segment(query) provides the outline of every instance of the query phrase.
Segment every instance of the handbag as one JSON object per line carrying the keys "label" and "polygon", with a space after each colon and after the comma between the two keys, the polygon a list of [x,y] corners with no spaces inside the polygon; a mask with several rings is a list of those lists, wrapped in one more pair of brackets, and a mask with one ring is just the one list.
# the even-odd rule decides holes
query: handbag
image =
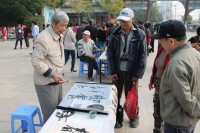
{"label": "handbag", "polygon": [[138,95],[136,91],[136,84],[133,84],[132,89],[128,91],[128,94],[126,100],[124,104],[124,109],[129,119],[132,120],[137,116],[138,112]]}

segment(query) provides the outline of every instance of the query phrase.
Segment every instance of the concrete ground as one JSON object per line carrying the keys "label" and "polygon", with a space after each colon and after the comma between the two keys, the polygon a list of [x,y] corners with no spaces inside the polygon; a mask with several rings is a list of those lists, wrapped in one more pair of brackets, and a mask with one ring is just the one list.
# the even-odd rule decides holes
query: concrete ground
{"label": "concrete ground", "polygon": [[[5,42],[0,42],[0,133],[11,133],[10,123],[10,119],[12,111],[18,106],[24,104],[28,104],[39,105],[38,101],[33,82],[33,69],[30,61],[32,57],[28,54],[31,52],[31,49],[25,49],[25,45],[23,41],[23,49],[19,49],[19,43],[18,45],[18,49],[14,50],[13,51],[15,40],[9,40]],[[154,91],[149,91],[148,86],[149,81],[151,73],[153,61],[155,57],[156,52],[149,54],[147,66],[143,79],[140,80],[140,84],[143,85],[139,88],[139,92],[140,122],[139,127],[134,129],[129,127],[127,116],[125,114],[125,120],[123,128],[119,129],[115,129],[116,133],[132,133],[130,132],[139,133],[152,133],[154,120],[153,117],[153,95]],[[87,80],[87,76],[78,77],[78,73],[70,73],[70,67],[71,61],[70,59],[65,68],[65,74],[64,76],[65,80],[71,80],[71,82],[68,82],[63,85],[63,95],[65,96],[69,90],[75,82],[90,82]],[[195,133],[200,133],[200,124],[198,123],[196,127]],[[196,34],[193,32],[188,33],[188,38]],[[79,63],[79,59],[77,59],[75,68],[78,69]],[[99,82],[99,77],[95,78],[95,82]],[[30,40],[31,46],[33,41]],[[38,132],[40,128],[37,128]],[[19,122],[16,124],[19,125]],[[124,102],[124,96],[123,99]]]}

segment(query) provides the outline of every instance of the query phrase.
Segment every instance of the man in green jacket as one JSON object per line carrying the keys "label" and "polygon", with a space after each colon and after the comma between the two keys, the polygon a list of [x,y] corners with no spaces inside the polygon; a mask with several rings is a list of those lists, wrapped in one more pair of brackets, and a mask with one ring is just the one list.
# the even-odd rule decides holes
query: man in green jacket
{"label": "man in green jacket", "polygon": [[159,43],[163,46],[166,51],[170,56],[170,61],[164,72],[161,80],[160,91],[160,113],[162,118],[164,122],[164,133],[194,133],[195,126],[198,121],[200,117],[200,82],[198,81],[200,77],[200,56],[199,52],[194,49],[188,44],[186,42],[186,30],[184,25],[182,22],[175,20],[170,20],[164,22],[160,24],[159,28],[158,33],[152,36],[152,38],[157,39]]}

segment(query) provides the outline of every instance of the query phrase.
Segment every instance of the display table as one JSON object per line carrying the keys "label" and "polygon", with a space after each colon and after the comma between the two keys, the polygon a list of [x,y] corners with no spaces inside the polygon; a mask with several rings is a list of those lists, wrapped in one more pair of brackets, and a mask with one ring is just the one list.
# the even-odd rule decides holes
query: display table
{"label": "display table", "polygon": [[[105,50],[100,56],[98,59],[100,60],[100,70],[101,72],[102,67],[102,61],[106,61],[107,59],[107,58]],[[101,80],[102,76],[101,73],[100,74],[100,82],[101,84]],[[106,69],[108,68],[103,68]]]}
{"label": "display table", "polygon": [[[114,133],[114,127],[116,120],[116,108],[118,103],[117,96],[117,89],[114,85],[108,84],[86,83],[75,83],[74,85],[67,94],[59,105],[59,107],[61,107],[65,108],[65,112],[67,110],[73,111],[73,114],[71,116],[67,117],[60,118],[57,116],[58,112],[62,112],[64,110],[58,109],[57,108],[42,128],[39,133],[68,133],[72,132],[89,133]],[[90,112],[91,114],[91,110],[93,111],[97,111],[97,113],[93,119],[89,113]],[[97,105],[102,108],[97,108],[93,107],[93,105]],[[62,131],[63,128],[66,131]]]}

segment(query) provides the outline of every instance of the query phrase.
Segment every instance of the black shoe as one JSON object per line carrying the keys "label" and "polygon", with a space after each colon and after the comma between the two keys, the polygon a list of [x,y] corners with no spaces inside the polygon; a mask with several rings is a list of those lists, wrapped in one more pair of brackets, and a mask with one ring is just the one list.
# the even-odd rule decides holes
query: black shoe
{"label": "black shoe", "polygon": [[14,50],[16,49],[15,47]]}
{"label": "black shoe", "polygon": [[94,78],[92,77],[88,77],[89,80],[94,81]]}
{"label": "black shoe", "polygon": [[77,70],[73,70],[75,69],[71,70],[71,72],[77,72]]}
{"label": "black shoe", "polygon": [[123,127],[122,123],[120,123],[116,122],[115,127],[116,128],[122,128]]}
{"label": "black shoe", "polygon": [[137,128],[139,124],[139,117],[134,118],[136,119],[130,120],[130,127],[133,128]]}

